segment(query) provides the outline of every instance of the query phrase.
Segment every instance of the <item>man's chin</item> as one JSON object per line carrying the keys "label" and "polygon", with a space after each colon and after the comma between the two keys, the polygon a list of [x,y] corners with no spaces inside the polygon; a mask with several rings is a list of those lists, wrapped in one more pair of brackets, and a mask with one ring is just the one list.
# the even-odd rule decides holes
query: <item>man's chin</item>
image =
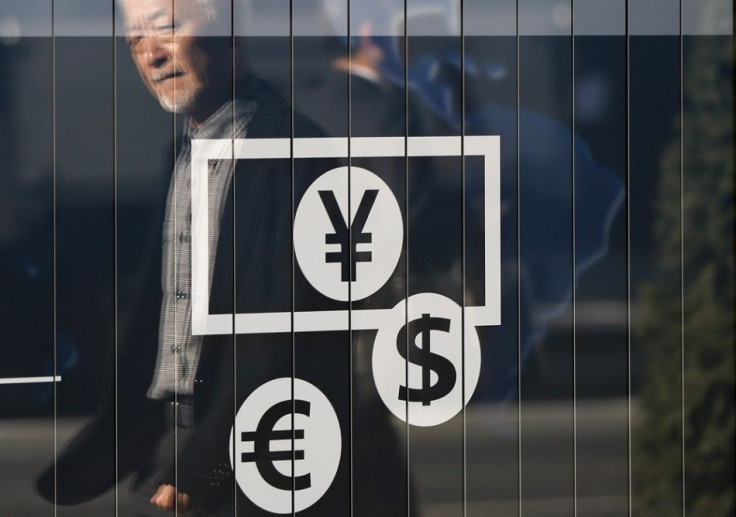
{"label": "man's chin", "polygon": [[161,96],[162,97],[157,97],[162,108],[168,112],[178,114],[187,115],[191,112],[193,105],[193,99],[173,99]]}

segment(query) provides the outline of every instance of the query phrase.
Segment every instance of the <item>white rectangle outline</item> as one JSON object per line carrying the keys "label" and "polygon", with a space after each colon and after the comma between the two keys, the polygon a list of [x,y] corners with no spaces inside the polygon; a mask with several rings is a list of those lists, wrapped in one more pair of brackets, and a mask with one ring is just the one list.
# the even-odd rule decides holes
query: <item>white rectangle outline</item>
{"label": "white rectangle outline", "polygon": [[61,376],[40,376],[38,377],[22,377],[4,378],[0,378],[0,385],[17,384],[33,384],[38,383],[61,382]]}
{"label": "white rectangle outline", "polygon": [[[348,145],[348,138],[302,138],[293,140],[293,158],[347,158],[349,146],[352,157],[379,157],[460,156],[464,145],[465,156],[484,156],[485,278],[485,306],[464,307],[466,326],[501,325],[501,268],[500,245],[501,212],[500,193],[500,137],[496,135],[483,136],[405,137],[353,137]],[[192,225],[192,335],[221,335],[233,333],[233,319],[236,334],[291,333],[291,312],[242,313],[238,314],[209,314],[208,161],[222,159],[290,159],[292,147],[290,138],[276,139],[196,139],[192,141],[191,167]],[[352,323],[347,310],[315,311],[294,312],[294,332],[316,331],[373,330],[378,328],[376,323],[383,320],[382,314],[392,309],[352,310]]]}

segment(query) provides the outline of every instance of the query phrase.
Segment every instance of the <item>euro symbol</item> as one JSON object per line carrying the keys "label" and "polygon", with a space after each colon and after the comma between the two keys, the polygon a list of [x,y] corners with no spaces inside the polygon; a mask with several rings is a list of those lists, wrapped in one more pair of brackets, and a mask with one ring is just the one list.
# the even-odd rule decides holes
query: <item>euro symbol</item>
{"label": "euro symbol", "polygon": [[[291,430],[274,430],[274,426],[281,418],[292,413],[310,416],[310,403],[303,400],[294,400],[293,407],[291,399],[276,404],[264,413],[256,428],[256,432],[241,432],[241,442],[253,442],[253,452],[242,453],[241,462],[254,462],[262,478],[273,487],[283,490],[292,490],[292,477],[284,475],[276,469],[273,462],[291,460],[304,460],[304,450],[293,450],[270,451],[270,442],[276,440],[304,439],[304,429],[299,429]],[[311,474],[293,477],[293,488],[300,491],[311,487]]]}
{"label": "euro symbol", "polygon": [[[420,318],[411,321],[401,329],[397,337],[397,349],[403,358],[407,360],[407,333],[408,335],[408,361],[422,367],[422,388],[409,388],[405,386],[400,386],[398,400],[421,402],[423,406],[427,406],[450,393],[455,385],[457,376],[456,370],[451,361],[440,355],[431,352],[431,331],[438,331],[449,332],[451,319],[430,317],[430,314],[423,314]],[[430,372],[435,371],[437,375],[437,382],[432,386]],[[417,336],[421,336],[422,342],[421,348],[416,344]]]}
{"label": "euro symbol", "polygon": [[373,259],[370,251],[356,251],[357,244],[372,243],[372,234],[363,230],[377,196],[379,190],[367,189],[363,194],[351,226],[353,230],[352,241],[352,251],[350,240],[350,229],[345,222],[333,191],[327,190],[318,192],[333,227],[335,233],[328,233],[325,237],[325,244],[340,244],[340,252],[326,252],[325,257],[327,263],[341,263],[341,280],[344,282],[356,280],[356,262],[369,262]]}

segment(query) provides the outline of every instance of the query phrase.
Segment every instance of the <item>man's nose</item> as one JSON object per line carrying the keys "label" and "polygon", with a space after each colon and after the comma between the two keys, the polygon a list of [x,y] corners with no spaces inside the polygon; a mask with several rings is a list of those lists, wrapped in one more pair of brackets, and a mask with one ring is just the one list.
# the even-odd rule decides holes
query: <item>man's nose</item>
{"label": "man's nose", "polygon": [[158,67],[163,65],[167,61],[168,57],[167,51],[161,43],[158,37],[154,36],[148,36],[143,38],[143,40],[139,50],[142,62],[147,66],[152,67]]}

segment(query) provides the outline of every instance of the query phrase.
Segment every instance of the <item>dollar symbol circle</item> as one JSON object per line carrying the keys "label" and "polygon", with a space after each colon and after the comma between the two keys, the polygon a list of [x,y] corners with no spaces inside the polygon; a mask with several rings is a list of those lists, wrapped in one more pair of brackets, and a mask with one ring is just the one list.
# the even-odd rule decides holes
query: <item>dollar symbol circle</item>
{"label": "dollar symbol circle", "polygon": [[[419,293],[404,300],[382,316],[375,339],[372,358],[373,377],[379,395],[390,411],[400,419],[418,426],[432,426],[440,424],[454,417],[469,400],[476,388],[480,372],[480,345],[475,327],[468,325],[463,329],[462,308],[450,299],[435,293]],[[463,378],[465,396],[463,400]]]}

